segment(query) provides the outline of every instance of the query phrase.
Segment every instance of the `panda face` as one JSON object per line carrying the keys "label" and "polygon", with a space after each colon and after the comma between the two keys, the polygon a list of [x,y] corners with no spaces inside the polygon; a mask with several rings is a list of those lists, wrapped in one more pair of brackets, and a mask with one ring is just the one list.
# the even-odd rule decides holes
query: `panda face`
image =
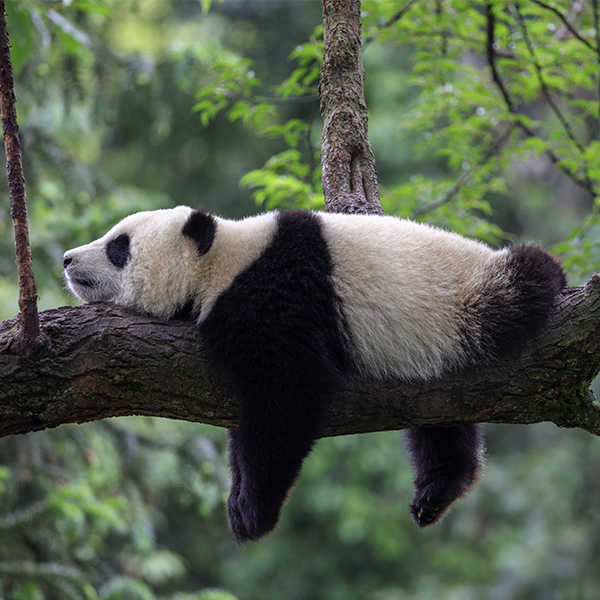
{"label": "panda face", "polygon": [[111,302],[163,318],[169,318],[184,312],[198,318],[206,317],[221,293],[230,286],[235,277],[260,256],[273,237],[276,227],[275,213],[268,213],[239,221],[225,220],[203,211],[180,206],[175,208],[138,213],[125,218],[101,238],[89,244],[70,250],[64,254],[64,270],[67,287],[83,302]]}
{"label": "panda face", "polygon": [[121,285],[122,275],[121,271],[130,260],[130,236],[126,233],[111,235],[112,231],[105,236],[94,242],[66,252],[63,261],[65,278],[69,289],[84,302],[90,302],[113,301],[117,296]]}
{"label": "panda face", "polygon": [[[201,283],[202,258],[211,247],[215,229],[213,217],[187,207],[178,207],[173,209],[144,212],[127,217],[101,238],[91,243],[68,251],[64,256],[64,272],[68,288],[84,302],[112,302],[147,313],[166,318],[172,316],[191,300],[201,297],[198,287]],[[212,231],[207,224],[213,224]]]}

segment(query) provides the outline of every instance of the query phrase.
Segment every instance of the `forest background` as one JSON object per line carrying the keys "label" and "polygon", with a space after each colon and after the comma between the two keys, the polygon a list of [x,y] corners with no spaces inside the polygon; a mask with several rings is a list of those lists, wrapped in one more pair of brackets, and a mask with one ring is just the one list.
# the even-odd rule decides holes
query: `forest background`
{"label": "forest background", "polygon": [[[441,525],[422,532],[407,516],[413,486],[399,431],[322,440],[308,460],[277,531],[259,543],[237,548],[227,526],[223,503],[228,491],[224,430],[201,425],[148,418],[125,418],[0,439],[0,588],[2,597],[19,599],[66,598],[207,600],[230,599],[538,599],[593,600],[600,595],[600,443],[590,435],[549,426],[487,426],[488,464],[484,479]],[[63,289],[61,267],[63,251],[94,239],[130,212],[184,204],[201,205],[224,216],[238,217],[274,207],[321,207],[319,152],[320,121],[316,91],[321,56],[321,3],[317,0],[176,0],[8,0],[7,5],[28,196],[32,246],[41,310],[73,302]],[[600,267],[598,213],[600,40],[597,2],[501,2],[364,0],[363,7],[365,90],[384,212],[423,220],[498,245],[525,240],[539,241],[562,257],[572,283],[579,283]],[[8,194],[0,193],[0,319],[16,315],[18,298]],[[491,46],[489,9],[498,14]]]}

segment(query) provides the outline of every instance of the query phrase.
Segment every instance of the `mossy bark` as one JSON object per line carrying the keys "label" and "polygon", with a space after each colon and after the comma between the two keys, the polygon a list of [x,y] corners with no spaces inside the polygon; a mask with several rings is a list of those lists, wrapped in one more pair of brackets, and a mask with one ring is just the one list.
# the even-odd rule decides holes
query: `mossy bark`
{"label": "mossy bark", "polygon": [[[116,306],[96,304],[41,312],[41,328],[50,345],[34,357],[11,345],[17,332],[16,318],[0,323],[0,436],[42,429],[70,422],[82,422],[123,415],[151,415],[206,423],[231,428],[237,423],[237,405],[204,356],[202,342],[193,323],[168,321],[138,316]],[[437,425],[464,422],[529,423],[551,421],[562,427],[577,427],[600,435],[600,408],[588,389],[600,366],[600,276],[595,276],[585,286],[569,287],[561,297],[545,331],[518,354],[476,369],[462,371],[431,382],[384,382],[348,381],[345,390],[337,395],[332,406],[325,436],[404,428],[415,425]]]}

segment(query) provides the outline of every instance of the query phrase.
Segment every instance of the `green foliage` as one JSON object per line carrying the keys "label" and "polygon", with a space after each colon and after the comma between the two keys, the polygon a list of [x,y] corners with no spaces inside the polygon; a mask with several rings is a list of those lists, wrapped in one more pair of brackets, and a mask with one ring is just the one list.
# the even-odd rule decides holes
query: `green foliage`
{"label": "green foliage", "polygon": [[[593,5],[587,5],[577,12],[573,32],[567,29],[557,14],[569,19],[570,2],[543,3],[489,2],[495,18],[492,38],[490,34],[488,14],[467,2],[449,1],[416,3],[398,20],[397,3],[368,1],[363,2],[366,33],[375,40],[396,41],[413,45],[413,77],[408,81],[418,92],[412,108],[402,118],[401,129],[415,137],[418,157],[437,156],[454,177],[444,185],[438,177],[413,177],[397,189],[384,187],[384,203],[392,209],[400,198],[411,198],[401,212],[455,228],[477,235],[480,230],[479,218],[466,225],[464,213],[488,217],[500,201],[505,205],[527,204],[529,188],[520,176],[518,186],[511,180],[514,169],[532,164],[545,173],[532,185],[544,187],[544,176],[554,181],[558,178],[580,188],[577,193],[588,199],[598,196],[600,178],[596,136],[598,121],[598,52],[594,31]],[[552,219],[552,210],[544,218],[547,231],[541,235],[549,242],[568,236],[569,230]],[[576,233],[595,245],[598,214],[595,208],[583,228]],[[567,248],[574,262],[582,246],[573,238]],[[597,260],[591,260],[583,276],[598,268]],[[447,202],[450,207],[450,219],[438,208]],[[552,190],[549,186],[543,193],[552,199]],[[591,256],[587,254],[578,260],[583,264]],[[435,208],[431,214],[427,209],[430,204]],[[491,52],[496,73],[492,70]],[[454,190],[449,199],[447,189]]]}
{"label": "green foliage", "polygon": [[[15,599],[305,600],[310,598],[378,600],[538,598],[592,600],[600,595],[598,518],[600,450],[593,438],[548,427],[489,427],[487,476],[439,527],[420,532],[410,521],[411,476],[398,432],[323,440],[308,460],[276,532],[260,543],[237,548],[228,530],[223,506],[229,485],[223,432],[190,424],[135,417],[0,440],[0,596]],[[29,217],[41,308],[53,307],[69,300],[62,289],[61,264],[65,249],[93,240],[128,213],[178,204],[202,205],[230,217],[278,207],[322,208],[319,155],[318,76],[323,53],[320,2],[234,2],[146,0],[12,0],[7,3],[29,203]],[[528,238],[556,246],[574,282],[600,269],[598,41],[594,3],[551,1],[473,3],[466,0],[362,0],[370,138],[377,160],[382,203],[387,213],[423,220],[496,244]],[[0,197],[0,311],[8,318],[18,310],[8,197]],[[490,34],[488,4],[495,17],[491,47]]]}
{"label": "green foliage", "polygon": [[297,62],[298,66],[294,70],[291,75],[278,86],[277,92],[281,97],[286,98],[309,96],[313,96],[317,93],[318,83],[320,72],[320,67],[323,57],[323,41],[322,43],[323,30],[323,26],[318,26],[307,42],[299,45],[294,49],[290,55],[290,59]]}
{"label": "green foliage", "polygon": [[[0,590],[11,590],[15,597],[30,598],[30,590],[38,589],[49,598],[62,598],[64,584],[72,588],[72,598],[142,599],[171,598],[164,593],[187,576],[188,565],[181,555],[157,541],[165,525],[156,510],[165,503],[174,503],[174,509],[189,511],[190,505],[197,509],[196,520],[205,520],[215,512],[204,508],[214,489],[220,502],[226,486],[225,466],[206,428],[141,419],[127,419],[119,422],[66,428],[41,436],[24,436],[12,444],[6,439],[0,446],[0,456],[9,467],[3,468],[1,490],[3,510],[0,526],[5,543],[0,551]],[[216,438],[221,445],[222,435]]]}
{"label": "green foliage", "polygon": [[315,209],[322,208],[324,204],[323,194],[320,188],[320,173],[313,170],[304,162],[302,153],[292,146],[291,148],[271,157],[262,169],[252,170],[239,180],[241,184],[250,188],[259,188],[253,195],[257,204],[263,208],[274,208],[278,207]]}
{"label": "green foliage", "polygon": [[199,114],[203,125],[207,126],[214,117],[227,107],[230,121],[240,120],[246,125],[250,125],[260,129],[263,125],[265,120],[272,112],[273,108],[268,102],[256,100],[253,95],[255,88],[260,85],[252,66],[251,60],[241,58],[237,55],[224,49],[221,44],[202,48],[199,58],[208,65],[214,81],[205,83],[204,87],[197,95],[198,101],[194,108]]}

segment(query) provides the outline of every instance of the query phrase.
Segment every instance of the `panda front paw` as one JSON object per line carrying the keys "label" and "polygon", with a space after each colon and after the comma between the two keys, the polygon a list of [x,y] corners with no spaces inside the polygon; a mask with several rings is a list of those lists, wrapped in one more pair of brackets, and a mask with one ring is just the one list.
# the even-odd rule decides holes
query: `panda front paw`
{"label": "panda front paw", "polygon": [[242,545],[246,543],[250,538],[249,534],[244,524],[243,519],[238,507],[238,501],[239,491],[236,495],[232,490],[227,502],[227,508],[230,528],[239,544]]}

